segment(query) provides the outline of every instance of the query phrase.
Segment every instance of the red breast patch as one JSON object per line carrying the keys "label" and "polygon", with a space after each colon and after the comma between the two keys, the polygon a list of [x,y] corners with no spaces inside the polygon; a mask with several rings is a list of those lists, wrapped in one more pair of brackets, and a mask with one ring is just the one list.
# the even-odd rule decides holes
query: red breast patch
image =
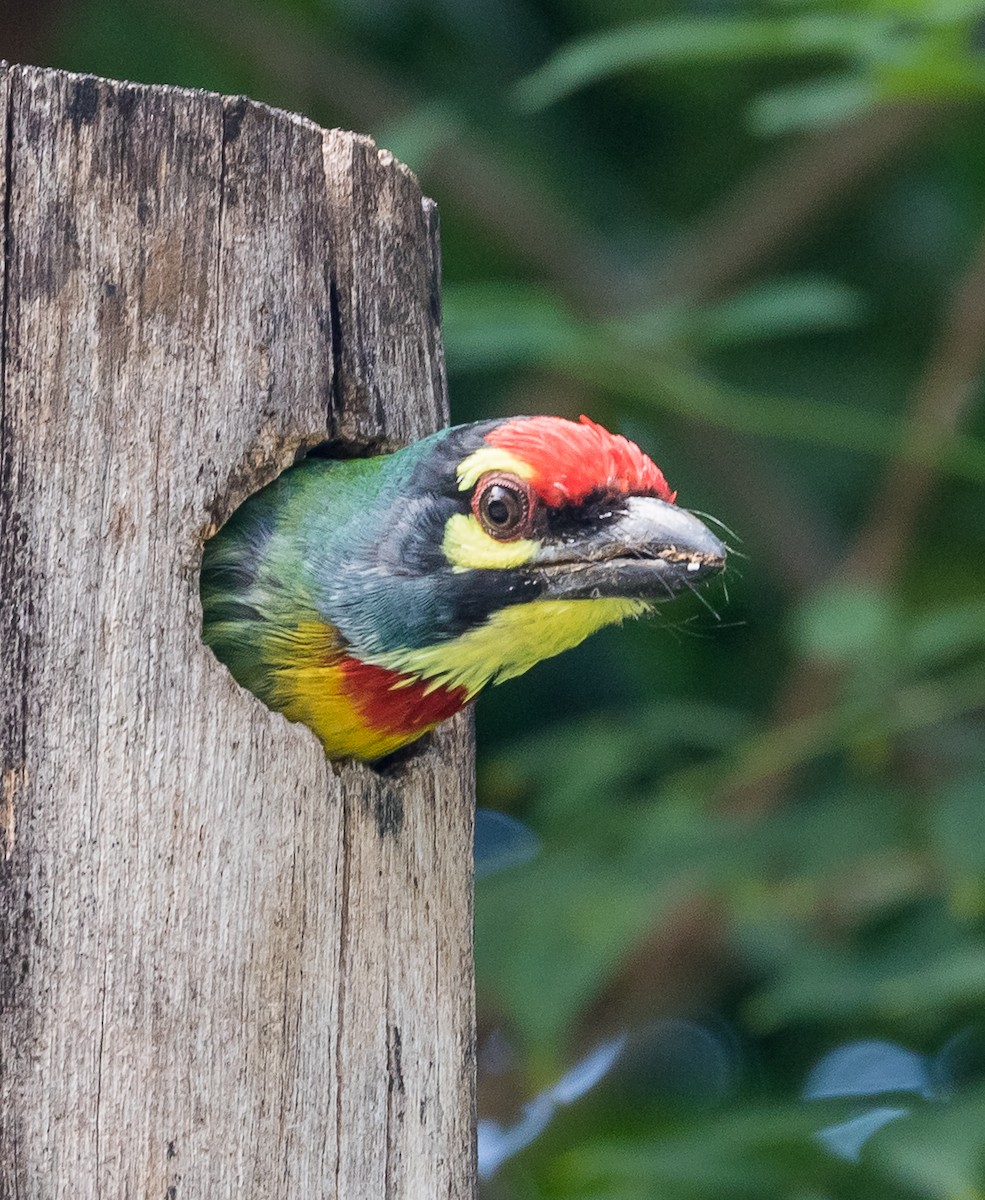
{"label": "red breast patch", "polygon": [[352,658],[342,658],[337,665],[343,676],[346,693],[363,720],[375,729],[394,734],[413,734],[430,728],[458,712],[467,702],[466,688],[461,687],[449,689],[440,686],[429,691],[427,680],[406,681],[408,677],[382,667],[363,663]]}

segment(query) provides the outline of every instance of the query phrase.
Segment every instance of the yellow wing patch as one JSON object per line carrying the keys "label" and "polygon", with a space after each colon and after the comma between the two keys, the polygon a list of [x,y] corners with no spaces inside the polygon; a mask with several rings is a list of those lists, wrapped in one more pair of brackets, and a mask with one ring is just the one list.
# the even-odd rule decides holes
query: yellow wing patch
{"label": "yellow wing patch", "polygon": [[434,686],[465,687],[470,698],[488,683],[497,683],[524,673],[541,660],[558,654],[576,645],[604,626],[640,615],[650,607],[646,601],[625,599],[538,600],[497,610],[484,625],[469,630],[460,637],[422,648],[397,651],[372,659],[378,665],[431,680]]}

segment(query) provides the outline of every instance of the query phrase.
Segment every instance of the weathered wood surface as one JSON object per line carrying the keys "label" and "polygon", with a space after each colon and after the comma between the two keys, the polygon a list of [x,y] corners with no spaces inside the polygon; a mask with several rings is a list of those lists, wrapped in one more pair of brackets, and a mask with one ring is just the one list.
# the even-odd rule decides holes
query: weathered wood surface
{"label": "weathered wood surface", "polygon": [[4,244],[0,356],[0,1197],[36,1200],[65,1196],[175,1200],[234,1197],[428,1200],[472,1195],[471,748],[467,719],[446,727],[422,753],[386,774],[355,765],[333,770],[312,737],[243,693],[200,641],[197,575],[202,541],[237,504],[307,447],[328,438],[395,445],[446,421],[434,211],[408,172],[370,142],[238,99],[118,83],[29,68],[0,68]]}

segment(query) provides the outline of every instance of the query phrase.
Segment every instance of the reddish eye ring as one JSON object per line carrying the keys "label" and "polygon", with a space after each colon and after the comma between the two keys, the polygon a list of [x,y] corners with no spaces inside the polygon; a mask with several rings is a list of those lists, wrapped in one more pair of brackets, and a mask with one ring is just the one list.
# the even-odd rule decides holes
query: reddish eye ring
{"label": "reddish eye ring", "polygon": [[471,506],[473,514],[485,532],[499,541],[510,541],[520,539],[531,531],[533,514],[533,496],[529,487],[515,476],[504,474],[493,474],[481,479],[473,494]]}

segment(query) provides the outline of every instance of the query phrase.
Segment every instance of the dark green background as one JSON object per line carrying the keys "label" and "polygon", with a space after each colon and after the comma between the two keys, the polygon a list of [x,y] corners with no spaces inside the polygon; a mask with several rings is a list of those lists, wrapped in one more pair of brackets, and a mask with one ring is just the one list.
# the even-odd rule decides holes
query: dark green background
{"label": "dark green background", "polygon": [[[505,1124],[592,1048],[623,1033],[628,1046],[612,1071],[483,1185],[488,1198],[970,1198],[985,1195],[985,1111],[980,1030],[985,999],[985,432],[979,382],[985,334],[985,3],[692,2],[689,6],[626,0],[197,0],[67,0],[7,6],[0,56],[107,75],[242,93],[373,135],[411,165],[442,212],[446,340],[455,419],[534,411],[589,415],[636,438],[662,466],[684,504],[723,519],[741,555],[703,604],[689,597],[650,621],[611,631],[479,701],[480,803],[515,814],[542,838],[538,859],[480,882],[477,897],[482,1113]],[[844,1090],[889,1092],[822,1102],[802,1098],[811,1068],[838,1047],[869,1037],[915,1051],[929,1081],[916,1096],[882,1053],[870,1073],[841,1071]],[[866,1142],[856,1163],[827,1152],[816,1132],[882,1105],[908,1110]]]}

